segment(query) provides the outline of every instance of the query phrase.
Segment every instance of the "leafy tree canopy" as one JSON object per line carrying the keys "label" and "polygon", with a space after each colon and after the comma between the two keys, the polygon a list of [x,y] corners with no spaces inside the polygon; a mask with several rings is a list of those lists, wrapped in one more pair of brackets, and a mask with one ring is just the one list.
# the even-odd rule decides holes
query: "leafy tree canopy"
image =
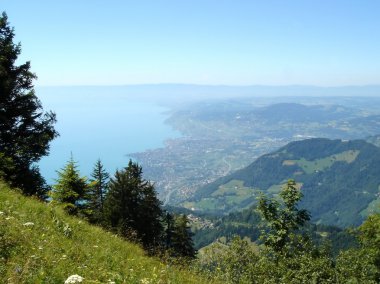
{"label": "leafy tree canopy", "polygon": [[263,232],[262,238],[266,246],[274,250],[276,252],[290,253],[289,246],[296,240],[294,233],[308,221],[310,220],[310,215],[308,211],[303,209],[301,210],[297,208],[297,204],[302,198],[302,194],[295,181],[290,179],[280,193],[281,202],[273,198],[271,199],[261,196],[258,203],[258,211],[261,213],[263,218],[267,221],[269,232]]}

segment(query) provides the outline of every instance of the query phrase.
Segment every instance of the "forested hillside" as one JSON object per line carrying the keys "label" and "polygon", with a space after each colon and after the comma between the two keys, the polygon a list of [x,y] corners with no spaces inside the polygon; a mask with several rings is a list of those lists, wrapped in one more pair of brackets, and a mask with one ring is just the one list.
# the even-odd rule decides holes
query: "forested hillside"
{"label": "forested hillside", "polygon": [[247,167],[206,186],[198,191],[192,202],[187,202],[186,206],[199,210],[222,213],[243,208],[253,204],[259,191],[272,195],[276,195],[284,183],[290,178],[295,178],[305,196],[300,205],[310,210],[314,222],[331,225],[344,226],[357,225],[361,223],[367,215],[375,211],[380,201],[380,148],[361,140],[346,141],[323,139],[310,139],[305,141],[292,142],[276,151],[261,157]]}
{"label": "forested hillside", "polygon": [[[199,249],[209,245],[214,242],[220,242],[227,243],[237,236],[248,239],[253,242],[259,242],[259,238],[263,225],[261,217],[257,209],[256,205],[238,212],[234,212],[222,217],[214,217],[209,221],[212,225],[201,226],[207,222],[207,217],[197,217],[196,222],[194,222],[194,243],[196,248]],[[302,230],[305,233],[309,234],[315,243],[322,244],[327,242],[331,244],[332,253],[335,255],[341,250],[356,246],[357,244],[355,237],[347,230],[342,229],[338,227],[319,224],[308,223]]]}

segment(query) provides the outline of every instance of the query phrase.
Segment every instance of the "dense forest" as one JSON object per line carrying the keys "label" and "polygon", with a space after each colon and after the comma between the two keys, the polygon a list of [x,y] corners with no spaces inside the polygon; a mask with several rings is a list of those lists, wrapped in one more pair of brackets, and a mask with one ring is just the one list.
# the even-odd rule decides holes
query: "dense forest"
{"label": "dense forest", "polygon": [[[14,29],[9,25],[7,16],[4,12],[0,18],[0,178],[7,184],[1,186],[0,237],[0,276],[2,281],[13,280],[17,283],[29,282],[48,283],[64,280],[61,274],[52,279],[45,271],[50,271],[46,259],[42,258],[36,260],[16,259],[18,255],[28,255],[28,236],[47,238],[46,234],[59,231],[61,240],[68,239],[78,252],[72,254],[71,262],[82,259],[80,232],[100,230],[103,236],[121,237],[122,241],[112,241],[111,254],[102,257],[102,247],[108,241],[102,236],[102,242],[91,248],[99,248],[99,262],[127,244],[136,243],[144,249],[146,254],[160,259],[161,264],[173,265],[185,275],[189,272],[199,274],[210,282],[223,283],[380,283],[380,214],[369,215],[360,226],[351,230],[351,236],[340,230],[327,227],[323,230],[339,235],[352,246],[337,248],[333,239],[316,238],[316,232],[321,230],[321,225],[313,225],[308,222],[312,219],[307,200],[303,201],[303,192],[294,179],[287,180],[275,196],[259,195],[256,210],[239,212],[222,219],[231,223],[242,219],[254,223],[260,223],[259,227],[252,228],[250,236],[255,242],[251,243],[238,237],[232,237],[223,244],[215,243],[197,253],[194,247],[188,216],[165,211],[157,196],[154,184],[144,179],[142,167],[137,163],[132,161],[111,176],[106,170],[100,160],[96,161],[90,179],[81,176],[73,156],[58,173],[58,177],[51,189],[40,174],[37,162],[49,152],[49,143],[60,134],[53,128],[57,118],[53,112],[45,112],[34,91],[33,80],[37,77],[31,70],[30,63],[16,64],[21,51],[21,45],[14,43]],[[317,143],[312,151],[305,147],[300,154],[293,151],[292,159],[313,159],[312,152],[319,151],[325,156],[331,155],[331,144]],[[159,279],[156,273],[169,273],[164,270],[158,272],[155,265],[150,280],[137,276],[133,278],[134,283],[184,283],[183,277]],[[35,217],[43,213],[47,223],[36,226],[40,231],[34,232],[34,219],[14,227],[8,221],[18,217],[23,218],[29,215]],[[377,161],[376,146],[360,147],[360,154]],[[362,172],[359,166],[347,172],[347,186],[358,186],[350,182],[352,177]],[[22,208],[16,209],[21,201],[33,208],[19,215]],[[247,182],[257,183],[255,170],[251,175],[245,176]],[[260,184],[268,185],[274,173],[260,180]],[[54,253],[63,254],[58,239],[54,246]],[[14,197],[8,187],[29,197]],[[373,181],[379,173],[373,170],[368,178]],[[30,257],[35,259],[38,251],[44,249],[41,244]],[[121,270],[118,259],[113,266]],[[120,279],[116,283],[126,283],[127,278]],[[88,270],[89,261],[81,265]],[[356,150],[350,147],[338,151]],[[290,165],[289,172],[295,171]],[[300,209],[300,204],[307,208]],[[132,274],[132,267],[128,273]]]}

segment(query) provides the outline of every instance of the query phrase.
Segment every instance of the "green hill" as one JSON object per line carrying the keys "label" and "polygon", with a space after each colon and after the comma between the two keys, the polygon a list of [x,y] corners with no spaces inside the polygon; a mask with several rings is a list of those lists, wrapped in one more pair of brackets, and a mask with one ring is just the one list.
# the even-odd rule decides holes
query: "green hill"
{"label": "green hill", "polygon": [[89,225],[83,220],[67,216],[61,209],[24,196],[10,189],[0,182],[0,283],[63,283],[71,275],[77,274],[84,278],[83,283],[203,283],[207,282],[202,277],[182,269],[164,264],[155,258],[147,257],[141,248],[97,227]]}
{"label": "green hill", "polygon": [[225,213],[246,208],[255,202],[258,191],[263,191],[268,194],[275,196],[286,181],[291,178],[296,179],[304,194],[301,206],[309,210],[313,218],[313,222],[331,225],[344,226],[359,225],[367,215],[379,208],[380,200],[380,148],[361,140],[346,141],[323,139],[310,139],[290,143],[276,151],[261,157],[247,167],[220,179],[198,190],[194,198],[182,204],[187,208],[212,213]]}

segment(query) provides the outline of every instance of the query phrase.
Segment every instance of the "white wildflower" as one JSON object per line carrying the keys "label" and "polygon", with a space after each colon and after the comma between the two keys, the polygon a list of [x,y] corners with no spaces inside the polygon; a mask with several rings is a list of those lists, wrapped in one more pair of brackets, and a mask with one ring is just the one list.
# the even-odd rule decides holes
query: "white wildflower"
{"label": "white wildflower", "polygon": [[78,275],[72,275],[68,277],[64,283],[65,284],[77,283],[81,283],[84,279],[84,278]]}
{"label": "white wildflower", "polygon": [[34,226],[34,223],[32,222],[27,222],[22,225],[26,226]]}
{"label": "white wildflower", "polygon": [[149,279],[148,278],[144,278],[139,281],[143,284],[150,284],[151,283]]}
{"label": "white wildflower", "polygon": [[0,211],[0,215],[3,215],[5,213],[2,211]]}

